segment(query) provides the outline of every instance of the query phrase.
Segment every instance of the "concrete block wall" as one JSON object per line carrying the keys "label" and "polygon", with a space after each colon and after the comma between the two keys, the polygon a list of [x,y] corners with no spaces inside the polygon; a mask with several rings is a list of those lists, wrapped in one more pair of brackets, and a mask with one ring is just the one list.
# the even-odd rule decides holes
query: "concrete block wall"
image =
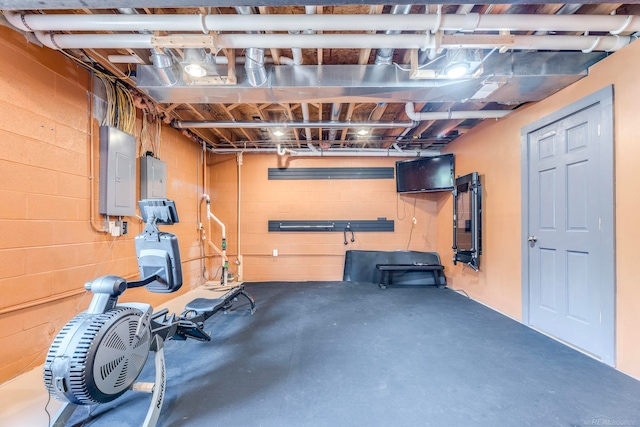
{"label": "concrete block wall", "polygon": [[[97,211],[97,198],[92,208],[90,201],[90,186],[98,187],[98,123],[90,121],[89,104],[90,73],[58,52],[31,44],[19,33],[0,26],[0,182],[0,383],[41,364],[53,338],[66,322],[87,306],[91,296],[85,294],[83,287],[85,282],[101,275],[114,274],[130,279],[138,278],[133,237],[143,229],[137,218],[128,218],[130,226],[129,234],[118,238],[96,231],[88,220],[93,209],[96,227],[103,227]],[[200,243],[197,230],[198,201],[202,191],[202,182],[198,183],[196,169],[201,166],[201,148],[172,129],[163,127],[161,159],[167,162],[169,179],[168,196],[176,200],[181,222],[168,230],[179,236],[186,291],[200,281],[203,262],[200,258]],[[122,301],[141,301],[156,304],[176,295],[152,294],[142,288],[126,292]],[[90,179],[91,145],[95,148],[95,179]],[[138,121],[136,134],[139,135],[140,125]]]}
{"label": "concrete block wall", "polygon": [[[389,157],[379,158],[289,158],[286,164],[276,155],[244,154],[241,168],[241,225],[240,229],[243,279],[249,281],[296,280],[342,280],[345,251],[351,249],[390,250],[409,249],[423,251],[436,251],[436,234],[437,194],[396,194],[395,179],[268,180],[268,169],[281,167],[394,167],[398,158]],[[211,162],[211,173],[209,180],[213,210],[227,225],[229,244],[228,252],[232,269],[237,268],[233,262],[237,253],[237,162],[233,156],[216,156]],[[395,221],[395,232],[355,232],[355,242],[345,245],[342,229],[336,232],[268,232],[268,220],[301,220],[355,219],[374,220],[380,217]],[[275,248],[279,256],[272,256]]]}

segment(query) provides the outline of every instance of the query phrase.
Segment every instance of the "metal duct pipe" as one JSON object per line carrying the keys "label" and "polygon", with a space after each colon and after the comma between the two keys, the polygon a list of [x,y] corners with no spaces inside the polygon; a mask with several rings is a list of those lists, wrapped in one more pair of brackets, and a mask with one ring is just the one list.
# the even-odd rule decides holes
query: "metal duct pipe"
{"label": "metal duct pipe", "polygon": [[152,50],[151,60],[159,78],[164,86],[173,86],[179,81],[180,75],[180,66],[174,62],[171,57],[163,53],[159,53],[154,50]]}
{"label": "metal duct pipe", "polygon": [[[339,116],[341,111],[341,107],[342,107],[341,103],[333,103],[332,106],[330,117],[331,122],[335,122],[339,120]],[[335,141],[336,134],[337,132],[337,128],[331,128],[330,132],[329,130],[328,138],[327,138],[329,142]]]}
{"label": "metal duct pipe", "polygon": [[[393,57],[394,49],[385,48],[387,49],[378,49],[375,60],[375,65],[391,65]],[[395,5],[391,10],[390,14],[409,14],[413,5]],[[384,34],[399,34],[402,32],[399,30],[387,30]]]}
{"label": "metal duct pipe", "polygon": [[[293,47],[338,49],[347,48],[361,49],[366,48],[436,49],[435,38],[427,39],[424,34],[381,35],[377,34],[351,34],[347,37],[343,34],[292,35],[277,34],[231,34],[216,36],[215,46],[219,48],[247,49],[254,48],[289,48]],[[552,50],[558,51],[567,50],[580,50],[585,52],[598,51],[615,51],[629,44],[633,38],[626,36],[569,36],[561,35],[529,36],[513,35],[504,40],[495,37],[491,39],[481,35],[467,35],[463,43],[452,40],[451,44],[443,43],[438,47],[445,48],[472,49],[490,49],[503,46],[509,49]],[[147,34],[54,34],[42,32],[35,32],[36,37],[44,45],[54,50],[78,48],[124,48],[139,49],[162,48],[176,46],[172,41],[159,39]],[[198,39],[192,43],[203,48],[202,40]],[[210,47],[214,47],[214,41],[212,37]]]}
{"label": "metal duct pipe", "polygon": [[[181,70],[179,65],[175,63],[171,57],[165,53],[161,53],[155,49],[150,49],[150,58],[160,80],[164,86],[172,86],[179,82]],[[136,15],[140,13],[134,8],[117,8],[119,13],[127,15]],[[149,31],[141,31],[139,32],[149,34]]]}
{"label": "metal duct pipe", "polygon": [[[246,57],[244,66],[248,82],[251,86],[256,87],[263,85],[266,81],[267,77],[264,60],[264,49],[252,47],[246,49],[245,57]],[[250,15],[254,13],[252,7],[244,6],[236,6],[235,9],[238,14],[243,15]],[[257,35],[255,34],[260,34],[256,31],[247,31],[247,33]],[[205,24],[202,26],[206,28]]]}
{"label": "metal duct pipe", "polygon": [[503,117],[512,112],[512,110],[488,110],[466,111],[431,112],[416,112],[415,110],[414,103],[410,102],[405,104],[405,112],[410,119],[416,121],[439,120],[462,119],[482,119],[495,118],[495,119]]}
{"label": "metal duct pipe", "polygon": [[372,121],[372,122],[332,121],[292,122],[272,122],[250,121],[176,121],[174,127],[181,128],[243,128],[247,129],[254,128],[274,128],[291,129],[295,128],[318,127],[329,129],[341,129],[347,127],[365,127],[377,129],[411,128],[416,126],[417,122]]}
{"label": "metal duct pipe", "polygon": [[205,33],[216,32],[293,31],[307,30],[318,31],[381,31],[392,30],[407,31],[446,30],[471,32],[476,31],[534,31],[605,32],[617,33],[640,31],[640,17],[633,15],[565,15],[507,14],[460,14],[356,15],[286,15],[188,15],[184,14],[158,15],[70,14],[26,14],[4,10],[4,15],[12,25],[24,31],[196,31]]}

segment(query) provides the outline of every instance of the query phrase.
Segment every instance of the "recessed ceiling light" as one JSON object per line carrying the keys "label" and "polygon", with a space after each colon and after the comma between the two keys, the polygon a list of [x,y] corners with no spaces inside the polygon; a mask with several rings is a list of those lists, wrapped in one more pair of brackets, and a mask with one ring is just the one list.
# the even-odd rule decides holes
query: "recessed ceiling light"
{"label": "recessed ceiling light", "polygon": [[468,72],[469,68],[469,64],[465,62],[458,62],[449,65],[444,69],[444,73],[446,74],[448,78],[459,78],[463,76]]}
{"label": "recessed ceiling light", "polygon": [[188,74],[193,77],[202,77],[206,76],[207,73],[205,68],[198,64],[188,64],[184,66],[184,71]]}

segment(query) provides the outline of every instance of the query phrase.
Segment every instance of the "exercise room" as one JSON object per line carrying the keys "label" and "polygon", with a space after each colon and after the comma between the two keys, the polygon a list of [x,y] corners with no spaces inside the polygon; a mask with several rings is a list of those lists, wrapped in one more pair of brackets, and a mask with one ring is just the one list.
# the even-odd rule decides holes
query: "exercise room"
{"label": "exercise room", "polygon": [[640,239],[637,167],[640,156],[637,105],[640,94],[640,4],[607,2],[553,3],[547,0],[468,4],[423,0],[410,5],[340,1],[234,1],[217,3],[176,0],[25,0],[0,3],[0,427],[95,426],[151,427],[238,426],[424,426],[447,427],[640,425],[640,295],[633,255]]}

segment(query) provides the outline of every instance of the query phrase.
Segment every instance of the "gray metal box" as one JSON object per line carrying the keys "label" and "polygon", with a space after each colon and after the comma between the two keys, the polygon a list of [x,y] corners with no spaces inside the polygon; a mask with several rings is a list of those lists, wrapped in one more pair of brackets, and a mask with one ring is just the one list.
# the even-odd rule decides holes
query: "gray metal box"
{"label": "gray metal box", "polygon": [[136,138],[114,127],[100,126],[100,182],[99,213],[104,215],[117,216],[132,216],[136,214]]}
{"label": "gray metal box", "polygon": [[166,163],[158,159],[151,156],[140,157],[140,199],[162,198],[166,198]]}

